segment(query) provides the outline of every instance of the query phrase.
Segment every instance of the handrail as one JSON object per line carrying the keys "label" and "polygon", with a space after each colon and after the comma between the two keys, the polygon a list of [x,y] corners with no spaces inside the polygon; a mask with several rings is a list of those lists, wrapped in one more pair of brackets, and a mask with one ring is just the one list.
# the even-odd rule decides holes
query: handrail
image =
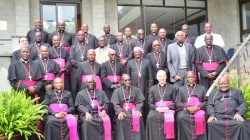
{"label": "handrail", "polygon": [[208,95],[213,91],[216,86],[216,84],[218,81],[218,79],[226,73],[231,65],[233,64],[238,57],[239,56],[241,55],[242,50],[247,49],[245,48],[247,44],[250,39],[250,33],[248,36],[237,50],[235,54],[233,56],[229,62],[219,75],[208,90],[206,94],[206,96],[210,96]]}

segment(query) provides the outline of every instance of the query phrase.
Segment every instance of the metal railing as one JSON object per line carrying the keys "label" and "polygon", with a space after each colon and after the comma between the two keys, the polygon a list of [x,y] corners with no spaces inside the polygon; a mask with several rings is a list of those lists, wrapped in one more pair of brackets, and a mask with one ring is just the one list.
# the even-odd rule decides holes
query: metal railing
{"label": "metal railing", "polygon": [[238,86],[242,85],[241,84],[241,72],[240,57],[243,56],[244,56],[245,62],[247,59],[247,57],[250,57],[248,50],[248,47],[250,47],[250,41],[249,43],[250,37],[250,33],[248,36],[240,46],[235,53],[226,66],[219,75],[208,90],[206,96],[210,96],[209,95],[214,89],[215,88],[218,81],[219,77],[223,76],[236,61],[237,67],[237,73],[239,77],[238,82]]}

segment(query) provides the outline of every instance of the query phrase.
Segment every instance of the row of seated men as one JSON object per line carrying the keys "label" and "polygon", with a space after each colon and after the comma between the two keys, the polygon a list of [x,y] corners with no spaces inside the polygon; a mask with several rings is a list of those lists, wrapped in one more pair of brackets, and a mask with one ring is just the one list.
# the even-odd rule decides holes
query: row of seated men
{"label": "row of seated men", "polygon": [[[180,87],[167,83],[167,76],[165,71],[159,70],[156,75],[157,80],[156,85],[152,86],[147,94],[144,94],[139,86],[133,86],[132,76],[126,75],[120,77],[117,75],[109,75],[111,83],[116,83],[115,78],[122,79],[116,84],[110,84],[117,88],[110,95],[101,90],[101,84],[96,77],[96,75],[86,75],[84,82],[85,88],[80,89],[74,102],[71,92],[64,89],[63,79],[56,78],[43,70],[44,66],[59,65],[52,60],[51,63],[45,63],[41,66],[38,62],[43,60],[29,61],[30,52],[28,48],[22,48],[20,56],[21,60],[10,65],[9,72],[9,79],[12,86],[17,89],[25,89],[30,96],[37,97],[43,87],[46,92],[44,102],[48,107],[49,115],[45,116],[44,129],[44,133],[45,139],[56,139],[62,137],[66,139],[78,139],[77,128],[78,123],[79,129],[79,138],[88,140],[95,139],[111,139],[111,125],[115,128],[114,138],[127,140],[130,139],[163,139],[207,139],[205,112],[206,111],[208,119],[208,139],[213,139],[217,138],[222,139],[228,138],[233,139],[244,139],[250,135],[247,128],[249,125],[247,121],[243,121],[243,116],[247,110],[247,106],[241,92],[228,87],[229,81],[226,77],[222,77],[219,82],[219,89],[214,91],[207,100],[205,96],[206,92],[206,88],[201,85],[195,84],[195,72],[189,71],[186,76],[185,84]],[[41,47],[41,57],[48,57],[48,47]],[[113,50],[109,51],[110,60],[108,63],[112,66],[112,58],[115,59],[117,53]],[[95,52],[89,49],[88,54],[89,61],[95,58]],[[79,114],[79,122],[71,115],[76,109]],[[139,47],[135,47],[134,50],[135,55],[143,54]],[[53,85],[46,83],[54,81]],[[114,109],[115,115],[111,110]],[[175,122],[175,113],[177,115]],[[146,123],[146,132],[144,127]],[[150,110],[148,114],[147,109]]]}

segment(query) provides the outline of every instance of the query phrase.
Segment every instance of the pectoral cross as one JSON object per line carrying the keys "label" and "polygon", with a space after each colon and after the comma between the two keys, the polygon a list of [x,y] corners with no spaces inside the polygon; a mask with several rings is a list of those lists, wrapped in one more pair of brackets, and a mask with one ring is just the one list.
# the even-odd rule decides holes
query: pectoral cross
{"label": "pectoral cross", "polygon": [[28,77],[31,82],[32,78],[30,74],[29,77]]}
{"label": "pectoral cross", "polygon": [[122,54],[119,55],[121,59],[122,55]]}
{"label": "pectoral cross", "polygon": [[43,76],[45,77],[45,81],[46,79],[47,81],[48,75]]}
{"label": "pectoral cross", "polygon": [[138,76],[141,77],[141,73],[139,72]]}
{"label": "pectoral cross", "polygon": [[160,65],[157,61],[156,67],[159,68],[159,64]]}
{"label": "pectoral cross", "polygon": [[62,63],[61,64],[61,59],[59,62],[60,67]]}
{"label": "pectoral cross", "polygon": [[107,47],[109,48],[110,46],[108,43]]}
{"label": "pectoral cross", "polygon": [[161,106],[163,106],[163,100],[161,98],[160,104],[161,102]]}
{"label": "pectoral cross", "polygon": [[128,111],[129,106],[127,104],[125,107],[126,112],[127,111]]}
{"label": "pectoral cross", "polygon": [[59,106],[62,110],[62,104],[60,102]]}
{"label": "pectoral cross", "polygon": [[208,61],[210,62],[210,65],[212,61],[211,57]]}
{"label": "pectoral cross", "polygon": [[95,106],[95,103],[93,101],[91,104],[92,108],[96,107]]}
{"label": "pectoral cross", "polygon": [[188,96],[187,102],[189,103],[191,98],[189,97]]}
{"label": "pectoral cross", "polygon": [[84,56],[81,56],[82,61],[84,58]]}
{"label": "pectoral cross", "polygon": [[116,83],[117,78],[116,76],[113,78]]}

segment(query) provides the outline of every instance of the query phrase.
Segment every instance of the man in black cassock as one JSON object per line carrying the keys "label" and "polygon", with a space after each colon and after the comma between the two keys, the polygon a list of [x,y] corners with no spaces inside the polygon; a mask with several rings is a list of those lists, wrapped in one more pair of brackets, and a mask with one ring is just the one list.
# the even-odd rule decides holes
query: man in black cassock
{"label": "man in black cassock", "polygon": [[125,44],[129,44],[128,45],[132,51],[135,46],[136,48],[136,45],[137,39],[133,38],[132,35],[131,28],[127,27],[127,29],[126,27],[124,32],[125,36],[123,40],[124,45]]}
{"label": "man in black cassock", "polygon": [[106,24],[105,24],[103,28],[104,33],[105,33],[102,37],[106,38],[105,39],[106,46],[109,48],[110,46],[117,43],[116,36],[110,33],[110,25]]}
{"label": "man in black cassock", "polygon": [[42,29],[42,21],[38,19],[37,18],[34,22],[34,24],[35,28],[28,31],[27,35],[26,36],[28,40],[29,43],[31,44],[35,42],[35,35],[37,32],[41,32],[42,34],[42,42],[47,43],[48,37],[48,33]]}
{"label": "man in black cassock", "polygon": [[35,35],[35,42],[33,43],[28,46],[32,55],[33,55],[37,58],[35,59],[40,59],[39,50],[40,52],[40,47],[43,46],[51,47],[49,44],[42,42],[42,33],[40,32],[36,32]]}
{"label": "man in black cassock", "polygon": [[[20,51],[22,47],[27,47],[27,49],[29,44],[27,38],[26,37],[22,37],[19,39],[19,43],[20,49],[17,50],[12,53],[12,56],[11,63],[15,63],[13,62],[20,60],[21,56],[20,58]],[[29,60],[36,60],[36,56],[35,56],[31,54],[29,58]]]}
{"label": "man in black cassock", "polygon": [[[172,43],[172,40],[169,39],[165,36],[167,36],[167,32],[166,29],[162,28],[161,28],[158,33],[158,38],[160,39],[158,39],[160,43],[160,47],[161,51],[167,53],[168,47],[168,45]],[[154,51],[153,48],[152,51]]]}
{"label": "man in black cassock", "polygon": [[79,87],[78,86],[79,83],[77,81],[76,73],[79,66],[82,62],[87,60],[87,53],[89,49],[93,49],[95,47],[90,46],[86,43],[85,42],[84,32],[81,29],[77,34],[77,42],[74,42],[74,44],[71,48],[70,55],[70,64],[72,65],[71,84],[71,91],[73,99],[74,100],[75,100],[77,92]]}
{"label": "man in black cassock", "polygon": [[93,49],[89,49],[91,50],[88,50],[87,55],[88,60],[85,61],[79,64],[79,66],[75,75],[77,79],[77,81],[79,85],[78,91],[80,91],[86,88],[86,86],[85,81],[87,77],[92,76],[95,78],[96,84],[96,88],[100,90],[102,90],[102,86],[100,77],[101,71],[101,65],[99,63],[95,62],[95,57],[96,55],[94,50]]}
{"label": "man in black cassock", "polygon": [[44,120],[43,122],[44,126],[44,130],[43,134],[45,138],[45,140],[54,140],[58,139],[69,140],[79,140],[77,132],[77,119],[72,115],[71,115],[75,110],[74,104],[71,93],[69,91],[63,90],[63,80],[59,78],[55,78],[53,82],[54,89],[52,90],[48,90],[45,95],[44,105],[46,105],[45,109],[47,109],[48,113],[48,114],[44,116]]}
{"label": "man in black cassock", "polygon": [[200,77],[199,84],[200,84],[206,87],[206,89],[209,89],[213,82],[224,68],[225,68],[226,64],[226,63],[229,59],[226,53],[222,47],[218,46],[213,44],[213,36],[210,34],[206,34],[204,40],[206,44],[206,45],[201,47],[197,49],[196,56],[196,67],[199,73],[200,73]]}
{"label": "man in black cassock", "polygon": [[49,60],[49,56],[48,47],[46,46],[42,46],[41,45],[40,50],[41,59],[38,59],[33,62],[37,63],[40,68],[43,72],[43,87],[39,92],[40,101],[43,101],[46,91],[51,90],[53,87],[52,83],[55,78],[60,76],[60,68],[58,64],[54,61],[50,59]]}
{"label": "man in black cassock", "polygon": [[145,58],[147,54],[151,52],[152,42],[149,41],[151,40],[146,40],[145,37],[144,31],[141,29],[140,28],[137,32],[137,38],[138,38],[135,44],[135,47],[138,46],[143,50],[143,57]]}
{"label": "man in black cassock", "polygon": [[175,108],[175,103],[174,101],[177,93],[177,89],[172,85],[168,83],[166,83],[167,77],[166,72],[162,70],[157,71],[157,76],[158,84],[155,85],[151,87],[149,93],[148,98],[148,102],[150,111],[147,118],[146,135],[146,140],[162,140],[171,139],[175,138],[175,130],[174,126],[175,122],[174,120]]}
{"label": "man in black cassock", "polygon": [[[189,26],[187,24],[183,24],[185,25],[182,25],[182,30],[185,34],[185,42],[191,44],[194,48],[195,46],[194,45],[196,40],[196,36],[193,35],[189,33]],[[176,42],[176,41],[175,37],[172,43]]]}
{"label": "man in black cassock", "polygon": [[224,139],[229,140],[245,140],[249,139],[250,133],[249,129],[250,127],[250,122],[244,119],[243,117],[246,113],[248,109],[248,107],[244,98],[241,91],[236,89],[232,88],[229,87],[229,79],[224,76],[219,79],[218,83],[219,85],[219,89],[215,89],[211,94],[210,92],[208,103],[206,109],[206,114],[208,118],[208,140],[213,140],[217,139],[220,140]]}
{"label": "man in black cassock", "polygon": [[147,54],[146,58],[149,60],[151,65],[152,65],[153,76],[154,80],[154,84],[157,84],[158,82],[156,78],[156,75],[159,70],[163,70],[167,73],[168,73],[167,60],[167,54],[163,51],[160,49],[160,42],[158,40],[154,40],[156,41],[153,41],[152,46],[154,50],[154,51],[148,54]]}
{"label": "man in black cassock", "polygon": [[60,46],[66,49],[70,49],[70,48],[72,45],[72,36],[70,35],[71,34],[65,31],[66,26],[65,21],[61,20],[57,22],[59,23],[58,24],[57,31],[54,32],[49,35],[48,43],[52,46],[53,46],[53,44],[52,39],[54,35],[56,35],[60,36],[61,42],[60,41]]}
{"label": "man in black cassock", "polygon": [[145,140],[145,131],[144,124],[142,118],[142,109],[145,98],[139,88],[136,87],[131,85],[131,79],[129,75],[125,74],[122,77],[122,86],[119,88],[114,90],[111,100],[111,101],[114,105],[115,112],[116,114],[116,118],[115,120],[116,124],[114,138],[118,140],[132,140],[130,139],[137,140]]}
{"label": "man in black cassock", "polygon": [[134,50],[134,56],[135,58],[129,61],[127,65],[127,68],[126,73],[131,76],[132,81],[132,85],[137,87],[141,89],[141,91],[145,97],[145,100],[143,108],[144,122],[146,122],[146,116],[148,113],[148,92],[150,88],[153,84],[154,80],[153,79],[152,67],[149,60],[146,59],[142,57],[142,52],[140,47],[135,47]]}
{"label": "man in black cassock", "polygon": [[147,36],[146,36],[145,40],[149,42],[151,47],[152,43],[154,40],[158,40],[157,31],[158,31],[158,27],[156,23],[152,23],[150,27],[151,34]]}
{"label": "man in black cassock", "polygon": [[[38,97],[38,93],[43,86],[42,79],[43,75],[44,76],[42,71],[38,65],[34,62],[29,60],[30,52],[28,48],[23,47],[20,51],[21,53],[20,52],[21,59],[18,61],[17,61],[10,65],[8,72],[8,79],[10,83],[11,86],[16,90],[25,90],[27,94],[33,98],[36,97]],[[35,102],[38,103],[38,100]]]}
{"label": "man in black cassock", "polygon": [[69,72],[70,70],[69,55],[67,51],[60,46],[60,41],[61,43],[60,37],[57,35],[56,35],[52,37],[53,47],[51,47],[48,49],[49,53],[49,58],[57,62],[58,65],[59,63],[60,69],[60,76],[64,81],[64,89],[68,91],[70,91],[70,76]]}
{"label": "man in black cassock", "polygon": [[188,71],[186,75],[187,83],[187,84],[180,88],[176,98],[177,115],[176,119],[177,123],[177,134],[178,140],[207,140],[206,130],[206,126],[205,111],[207,102],[206,95],[206,90],[204,86],[195,83],[195,75],[193,71]]}
{"label": "man in black cassock", "polygon": [[[81,27],[81,31],[83,31],[85,40],[85,45],[91,46],[90,47],[95,49],[98,48],[98,44],[97,39],[94,35],[88,33],[88,28],[89,30],[88,24],[84,23],[83,23]],[[75,36],[74,41],[74,45],[78,45],[75,43],[78,43],[78,36]]]}
{"label": "man in black cassock", "polygon": [[108,107],[107,108],[108,99],[104,91],[96,89],[96,83],[93,77],[88,77],[86,80],[86,88],[78,92],[75,103],[75,105],[79,113],[79,136],[81,140],[111,140],[111,127],[110,120],[106,112]]}
{"label": "man in black cassock", "polygon": [[113,119],[115,114],[113,104],[111,103],[111,99],[113,91],[118,88],[120,87],[120,82],[121,76],[123,72],[122,71],[122,66],[116,59],[116,54],[115,50],[110,49],[109,53],[108,57],[109,55],[110,60],[109,60],[102,64],[101,71],[101,77],[103,88],[109,100],[108,107],[108,113],[111,119],[112,125],[113,123]]}
{"label": "man in black cassock", "polygon": [[129,44],[123,44],[123,34],[122,32],[118,32],[116,37],[117,39],[117,43],[110,46],[112,47],[109,47],[115,50],[117,55],[118,55],[118,58],[124,68],[125,68],[128,61],[131,60],[132,56],[132,52],[129,46],[127,45]]}

